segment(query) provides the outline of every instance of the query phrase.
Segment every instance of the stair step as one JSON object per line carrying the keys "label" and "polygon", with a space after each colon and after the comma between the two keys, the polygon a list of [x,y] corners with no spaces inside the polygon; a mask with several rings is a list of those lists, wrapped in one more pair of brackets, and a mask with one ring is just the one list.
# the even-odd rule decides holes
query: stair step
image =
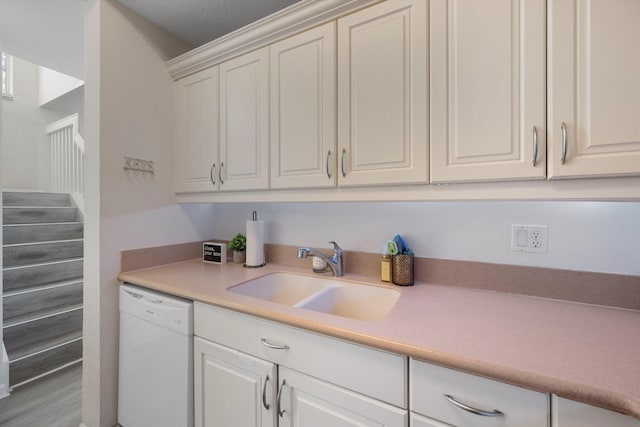
{"label": "stair step", "polygon": [[3,244],[7,245],[10,244],[45,242],[61,240],[83,239],[83,222],[63,222],[65,223],[13,224],[3,226]]}
{"label": "stair step", "polygon": [[76,308],[71,310],[45,317],[4,327],[3,331],[5,346],[10,361],[14,361],[82,336],[82,316],[83,312],[82,308]]}
{"label": "stair step", "polygon": [[3,192],[2,196],[3,200],[3,206],[29,206],[33,207],[37,206],[60,207],[68,207],[72,206],[69,194],[63,193],[28,192]]}
{"label": "stair step", "polygon": [[82,360],[82,337],[57,346],[36,354],[10,363],[9,368],[9,374],[12,388],[21,385],[26,382],[51,372],[78,361]]}
{"label": "stair step", "polygon": [[78,258],[83,256],[83,240],[71,240],[69,241],[45,242],[28,244],[6,245],[3,248],[3,266],[6,268],[38,264],[72,258]]}
{"label": "stair step", "polygon": [[36,265],[7,268],[3,269],[3,287],[5,293],[10,291],[23,290],[42,285],[55,283],[68,280],[79,279],[83,277],[83,258],[52,262]]}
{"label": "stair step", "polygon": [[70,282],[63,282],[58,284],[35,287],[23,292],[5,293],[3,299],[3,318],[5,326],[10,326],[17,323],[21,323],[35,318],[47,316],[60,311],[65,308],[82,306],[83,298],[83,281],[72,281]]}
{"label": "stair step", "polygon": [[77,208],[67,207],[3,207],[3,224],[22,224],[45,223],[76,222],[80,220]]}

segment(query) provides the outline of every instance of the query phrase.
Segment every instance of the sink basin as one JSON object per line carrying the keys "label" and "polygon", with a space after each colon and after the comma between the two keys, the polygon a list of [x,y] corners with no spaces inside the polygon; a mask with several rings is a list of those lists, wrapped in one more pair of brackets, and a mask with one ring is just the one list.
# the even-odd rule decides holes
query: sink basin
{"label": "sink basin", "polygon": [[321,312],[354,319],[372,321],[384,319],[393,307],[400,296],[400,292],[394,289],[350,282],[332,278],[307,276],[288,273],[274,273],[228,288],[230,292],[294,307]]}
{"label": "sink basin", "polygon": [[372,321],[384,319],[395,304],[400,294],[397,290],[353,283],[344,282],[344,285],[333,286],[319,292],[296,306],[302,308],[355,319]]}
{"label": "sink basin", "polygon": [[274,273],[234,286],[228,289],[230,292],[270,301],[286,305],[292,306],[325,288],[326,284],[320,278],[284,273]]}

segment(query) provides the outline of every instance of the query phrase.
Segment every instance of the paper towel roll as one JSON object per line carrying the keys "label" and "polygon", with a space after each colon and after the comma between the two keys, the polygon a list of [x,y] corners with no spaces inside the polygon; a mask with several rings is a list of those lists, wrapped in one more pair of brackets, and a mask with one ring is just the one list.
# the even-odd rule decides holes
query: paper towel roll
{"label": "paper towel roll", "polygon": [[254,221],[246,221],[246,265],[250,267],[258,267],[265,264],[264,249],[264,224],[262,220],[258,220]]}

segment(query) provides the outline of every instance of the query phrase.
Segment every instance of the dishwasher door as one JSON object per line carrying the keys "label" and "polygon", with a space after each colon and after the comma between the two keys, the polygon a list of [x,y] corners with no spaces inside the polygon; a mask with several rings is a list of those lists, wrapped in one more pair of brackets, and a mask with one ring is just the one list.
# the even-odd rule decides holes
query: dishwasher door
{"label": "dishwasher door", "polygon": [[175,427],[180,426],[193,427],[193,302],[127,285],[122,285],[120,289],[120,333],[118,403],[118,422],[124,427]]}

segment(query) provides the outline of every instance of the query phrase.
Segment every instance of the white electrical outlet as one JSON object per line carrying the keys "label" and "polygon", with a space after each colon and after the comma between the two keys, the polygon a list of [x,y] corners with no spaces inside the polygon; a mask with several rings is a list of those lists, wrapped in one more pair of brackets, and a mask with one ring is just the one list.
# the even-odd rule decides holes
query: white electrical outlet
{"label": "white electrical outlet", "polygon": [[524,225],[512,224],[512,239],[511,250],[517,252],[542,253],[547,253],[547,225]]}

